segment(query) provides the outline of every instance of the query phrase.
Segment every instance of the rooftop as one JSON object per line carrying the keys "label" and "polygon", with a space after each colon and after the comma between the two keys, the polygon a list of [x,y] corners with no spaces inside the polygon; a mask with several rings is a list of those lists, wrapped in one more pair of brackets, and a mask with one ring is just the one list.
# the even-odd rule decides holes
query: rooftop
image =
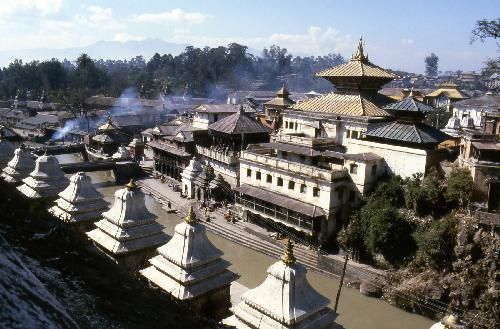
{"label": "rooftop", "polygon": [[395,122],[384,123],[377,125],[366,133],[367,138],[371,138],[369,137],[401,142],[415,144],[438,144],[451,138],[450,136],[431,126],[421,123],[408,123],[393,121]]}
{"label": "rooftop", "polygon": [[250,118],[242,109],[237,112],[231,115],[211,124],[208,128],[209,130],[214,131],[221,132],[227,134],[248,134],[265,133],[269,133],[269,129],[260,124],[257,120]]}

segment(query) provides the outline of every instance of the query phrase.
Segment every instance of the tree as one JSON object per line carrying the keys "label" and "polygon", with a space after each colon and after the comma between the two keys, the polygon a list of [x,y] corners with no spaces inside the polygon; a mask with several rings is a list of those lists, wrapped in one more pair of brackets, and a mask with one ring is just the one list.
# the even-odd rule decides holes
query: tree
{"label": "tree", "polygon": [[450,174],[446,181],[447,186],[445,194],[447,201],[452,202],[458,203],[459,207],[462,208],[466,207],[472,195],[473,186],[473,182],[470,170],[466,168],[454,168]]}
{"label": "tree", "polygon": [[438,66],[439,58],[436,54],[432,53],[430,55],[425,58],[426,74],[428,76],[437,76],[438,72]]}
{"label": "tree", "polygon": [[500,49],[500,45],[497,40],[500,36],[500,18],[490,21],[485,19],[477,21],[475,26],[471,33],[470,42],[471,44],[477,40],[484,42],[485,39],[491,38],[495,39],[496,44]]}

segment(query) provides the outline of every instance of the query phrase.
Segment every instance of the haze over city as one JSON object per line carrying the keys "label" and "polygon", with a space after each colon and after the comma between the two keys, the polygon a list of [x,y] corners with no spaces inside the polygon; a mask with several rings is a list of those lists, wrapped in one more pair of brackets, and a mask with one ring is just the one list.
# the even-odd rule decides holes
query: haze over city
{"label": "haze over city", "polygon": [[[465,1],[422,1],[415,4],[397,1],[367,1],[357,2],[341,1],[289,2],[253,1],[103,1],[33,0],[7,1],[1,0],[0,5],[0,41],[3,45],[0,54],[0,65],[5,66],[15,57],[27,60],[42,60],[54,57],[75,56],[81,49],[100,41],[113,41],[124,43],[125,47],[110,47],[105,59],[122,59],[129,54],[125,49],[131,41],[146,41],[142,54],[148,60],[154,53],[150,43],[159,44],[157,39],[170,43],[156,48],[177,54],[181,52],[184,46],[190,44],[197,47],[226,45],[235,42],[248,46],[250,52],[259,55],[263,48],[275,44],[285,48],[295,56],[325,55],[329,53],[340,53],[346,58],[350,57],[359,37],[363,36],[371,59],[383,67],[417,73],[424,73],[424,57],[433,52],[440,57],[440,70],[480,70],[485,59],[497,56],[497,47],[493,39],[470,44],[470,33],[476,21],[482,19],[495,19],[494,15],[500,11],[500,2],[487,0],[475,1],[473,5]],[[62,48],[70,48],[75,51],[60,52]],[[129,45],[137,48],[137,43]]]}

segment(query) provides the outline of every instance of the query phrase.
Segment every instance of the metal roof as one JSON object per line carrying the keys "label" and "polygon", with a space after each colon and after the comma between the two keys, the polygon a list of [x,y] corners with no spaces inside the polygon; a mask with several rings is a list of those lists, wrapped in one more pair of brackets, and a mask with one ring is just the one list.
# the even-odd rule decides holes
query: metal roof
{"label": "metal roof", "polygon": [[297,200],[274,192],[268,191],[260,187],[259,188],[244,184],[241,186],[234,189],[237,192],[242,193],[261,200],[272,203],[291,210],[305,215],[312,218],[320,217],[325,215],[325,212],[320,208],[314,205],[306,203],[301,200]]}
{"label": "metal roof", "polygon": [[437,144],[442,142],[451,138],[450,136],[431,126],[421,123],[407,123],[394,121],[394,122],[384,123],[377,125],[366,133],[366,137],[372,137],[401,142],[416,144]]}
{"label": "metal roof", "polygon": [[211,124],[208,128],[209,130],[214,131],[220,132],[228,134],[247,134],[264,133],[268,133],[271,131],[262,125],[256,120],[251,118],[244,113],[241,110],[236,113],[231,115]]}
{"label": "metal roof", "polygon": [[188,153],[181,149],[176,148],[168,145],[164,143],[153,141],[151,141],[146,144],[152,148],[158,149],[181,157],[192,157],[192,154]]}
{"label": "metal roof", "polygon": [[431,106],[425,104],[419,101],[414,97],[410,96],[406,98],[399,102],[390,104],[384,107],[384,109],[385,109],[400,111],[424,112],[422,113],[430,112],[436,112],[437,110]]}
{"label": "metal roof", "polygon": [[[316,97],[294,105],[290,108],[294,110],[333,113],[340,115],[355,116],[366,116],[379,117],[392,116],[389,112],[379,107],[371,100],[363,94],[355,92],[350,93],[344,92],[333,92],[322,96]],[[378,96],[383,97],[383,94]]]}
{"label": "metal roof", "polygon": [[255,110],[253,109],[249,106],[245,104],[202,104],[196,108],[197,113],[198,112],[217,113],[235,113],[239,111],[240,106],[243,106],[244,111],[247,113],[255,113]]}

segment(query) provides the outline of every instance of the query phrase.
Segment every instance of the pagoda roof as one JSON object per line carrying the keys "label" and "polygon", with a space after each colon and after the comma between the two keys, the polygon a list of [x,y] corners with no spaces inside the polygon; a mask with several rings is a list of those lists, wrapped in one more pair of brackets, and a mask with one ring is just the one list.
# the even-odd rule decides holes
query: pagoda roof
{"label": "pagoda roof", "polygon": [[260,124],[257,120],[251,118],[244,113],[242,109],[236,113],[231,115],[211,124],[208,128],[210,130],[234,135],[243,134],[269,133],[269,129]]}
{"label": "pagoda roof", "polygon": [[281,97],[277,97],[263,104],[266,105],[271,105],[280,106],[284,107],[293,105],[295,102],[287,97],[285,98]]}
{"label": "pagoda roof", "polygon": [[108,120],[102,125],[98,127],[99,132],[100,131],[105,130],[117,130],[119,129],[112,121],[111,117],[108,117]]}
{"label": "pagoda roof", "polygon": [[438,144],[451,138],[450,136],[431,126],[421,123],[409,123],[394,121],[392,122],[379,124],[366,133],[367,138],[376,138],[405,143],[418,144]]}
{"label": "pagoda roof", "polygon": [[333,92],[322,96],[316,97],[294,105],[290,108],[294,110],[329,113],[350,116],[359,116],[382,117],[391,116],[391,113],[375,104],[376,103],[380,103],[380,100],[387,101],[385,96],[378,94],[377,96],[377,100],[373,97],[359,93]]}
{"label": "pagoda roof", "polygon": [[356,52],[352,57],[350,61],[319,72],[315,75],[329,79],[329,78],[342,77],[362,77],[386,79],[388,82],[397,76],[370,62],[367,55],[364,54],[362,38],[360,38]]}
{"label": "pagoda roof", "polygon": [[442,94],[446,95],[448,98],[453,99],[466,99],[471,98],[466,94],[458,89],[458,85],[454,83],[448,82],[450,83],[444,83],[440,85],[440,88],[424,96],[427,97],[437,97]]}
{"label": "pagoda roof", "polygon": [[385,109],[399,111],[421,112],[423,113],[434,112],[438,111],[436,109],[419,101],[413,96],[409,96],[401,101],[394,103],[388,105],[383,108]]}

